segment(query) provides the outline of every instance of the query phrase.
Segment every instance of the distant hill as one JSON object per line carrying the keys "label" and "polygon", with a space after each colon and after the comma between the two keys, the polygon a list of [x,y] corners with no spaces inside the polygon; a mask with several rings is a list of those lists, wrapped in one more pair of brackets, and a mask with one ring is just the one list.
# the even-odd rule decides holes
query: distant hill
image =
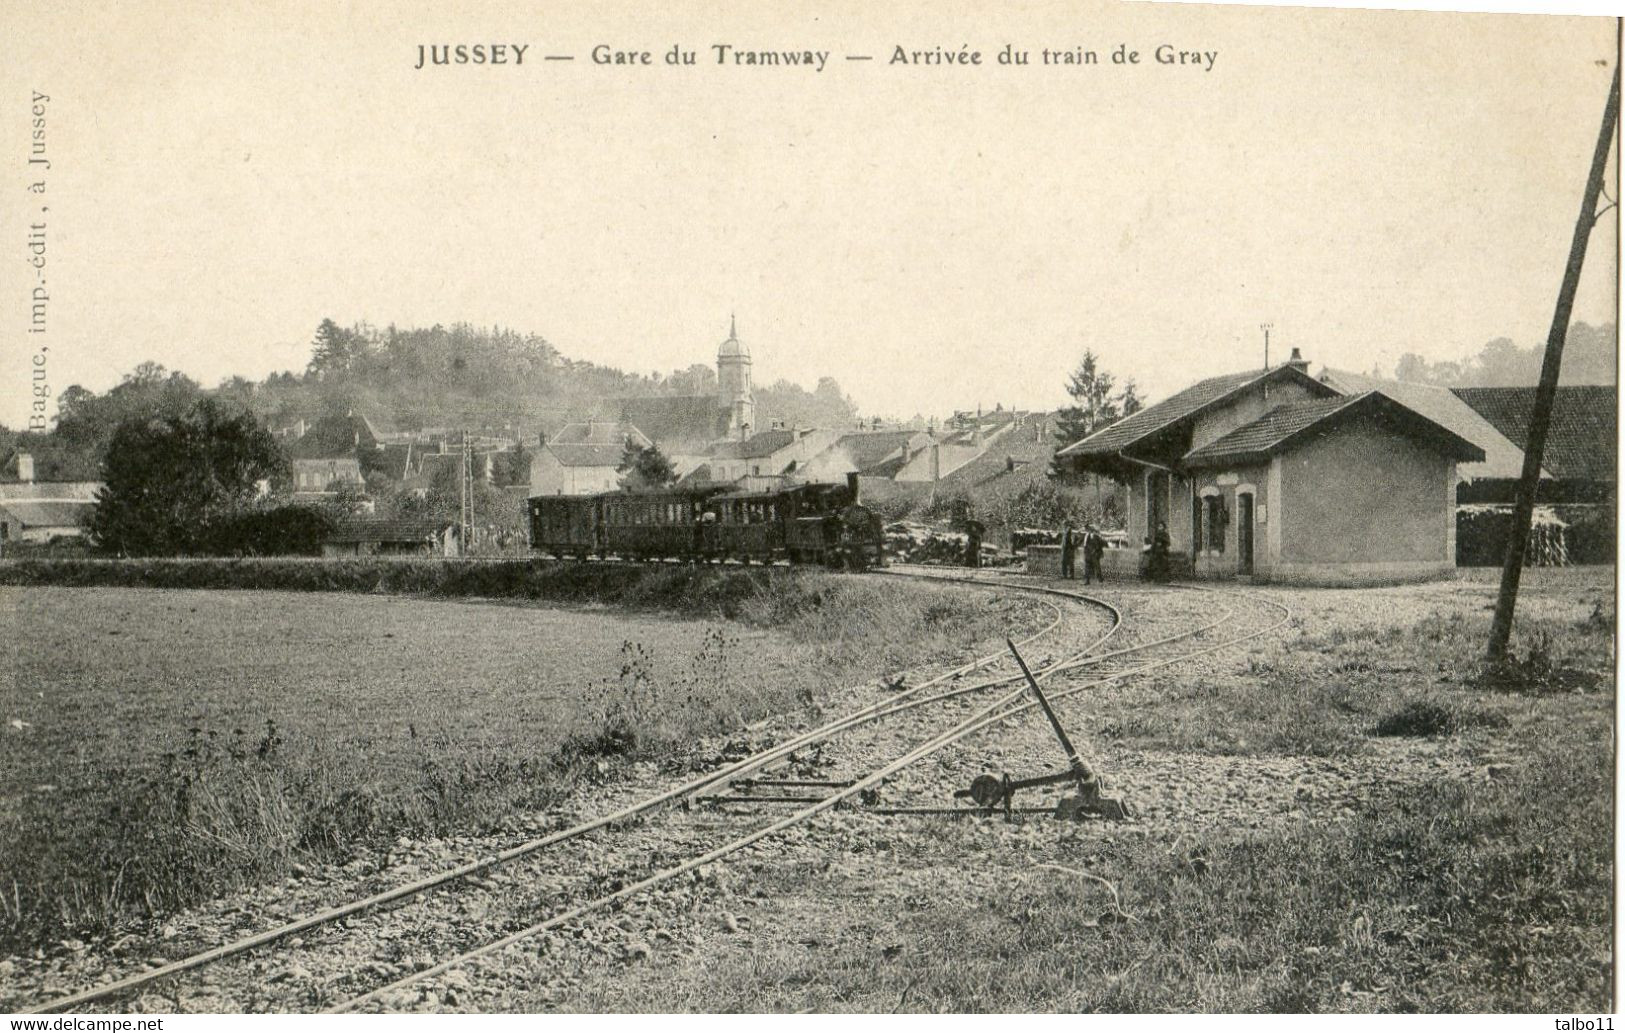
{"label": "distant hill", "polygon": [[[617,418],[620,398],[711,395],[717,390],[713,342],[694,341],[695,364],[669,372],[643,374],[567,358],[540,335],[460,324],[424,328],[376,327],[363,323],[345,327],[326,319],[317,327],[307,368],[273,374],[258,382],[233,376],[212,389],[154,363],[142,363],[117,386],[100,395],[73,384],[60,395],[57,425],[49,434],[23,434],[0,427],[0,458],[18,448],[53,457],[65,468],[95,470],[115,427],[124,419],[179,412],[199,396],[210,395],[243,405],[274,429],[353,413],[383,434],[441,428],[522,441],[589,417]],[[825,377],[810,391],[783,379],[756,389],[758,416],[802,425],[850,426],[858,411],[833,378]]]}

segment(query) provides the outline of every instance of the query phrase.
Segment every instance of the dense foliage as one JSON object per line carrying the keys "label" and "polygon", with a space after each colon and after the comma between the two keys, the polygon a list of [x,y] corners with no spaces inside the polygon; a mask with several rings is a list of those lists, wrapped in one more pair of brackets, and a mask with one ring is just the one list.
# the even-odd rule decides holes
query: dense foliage
{"label": "dense foliage", "polygon": [[[1505,337],[1491,340],[1477,353],[1463,360],[1431,362],[1414,352],[1402,355],[1394,370],[1394,379],[1448,387],[1495,387],[1528,386],[1537,383],[1544,354],[1544,341],[1522,349]],[[1616,348],[1617,331],[1614,323],[1594,326],[1579,321],[1570,328],[1564,349],[1561,384],[1612,384],[1616,382],[1617,353]]]}
{"label": "dense foliage", "polygon": [[628,438],[617,471],[621,474],[620,481],[622,487],[632,490],[640,490],[666,487],[677,481],[677,473],[671,461],[655,444],[640,447]]}
{"label": "dense foliage", "polygon": [[113,432],[103,466],[105,484],[90,518],[89,530],[94,543],[105,551],[127,555],[183,554],[211,550],[224,524],[252,505],[260,483],[286,474],[287,460],[274,439],[252,415],[207,398],[197,400],[179,415],[127,419]]}

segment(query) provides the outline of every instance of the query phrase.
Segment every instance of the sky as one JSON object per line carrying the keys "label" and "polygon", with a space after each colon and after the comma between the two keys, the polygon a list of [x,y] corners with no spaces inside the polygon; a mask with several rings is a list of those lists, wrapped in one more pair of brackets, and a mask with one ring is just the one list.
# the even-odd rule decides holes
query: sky
{"label": "sky", "polygon": [[[1272,323],[1272,360],[1296,346],[1313,363],[1365,371],[1414,351],[1434,361],[1467,356],[1496,336],[1530,345],[1545,339],[1614,63],[1613,19],[1090,3],[934,4],[626,4],[186,2],[6,6],[0,21],[0,240],[11,256],[0,265],[0,423],[23,424],[40,347],[50,394],[76,383],[100,392],[147,359],[205,382],[303,367],[320,320],[406,326],[461,322],[540,333],[568,356],[645,372],[711,362],[734,313],[760,383],[834,376],[867,415],[937,414],[978,406],[1052,407],[1085,348],[1154,400],[1200,377],[1263,364],[1261,323]],[[1575,318],[1610,322],[1616,312],[1618,221],[1612,212],[1597,225]],[[524,64],[415,68],[420,44],[525,44]],[[715,64],[715,42],[752,50],[828,50],[825,70]],[[46,221],[47,331],[30,335],[28,223]],[[892,63],[894,47],[981,51],[983,65]],[[47,172],[29,166],[32,92],[44,93]],[[1043,47],[1094,49],[1101,65],[1042,66]],[[652,53],[651,67],[595,65],[598,45]],[[1158,45],[1217,55],[1196,65],[1157,65]],[[1005,44],[1030,51],[1032,65],[998,65]],[[673,44],[697,52],[693,67],[663,63]],[[1111,63],[1118,45],[1141,52],[1139,65]]]}

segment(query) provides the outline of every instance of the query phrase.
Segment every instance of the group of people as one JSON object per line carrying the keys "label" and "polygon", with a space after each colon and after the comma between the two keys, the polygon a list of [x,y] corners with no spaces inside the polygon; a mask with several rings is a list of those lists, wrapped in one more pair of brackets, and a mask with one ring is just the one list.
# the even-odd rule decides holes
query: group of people
{"label": "group of people", "polygon": [[1075,578],[1076,553],[1081,549],[1084,556],[1084,580],[1087,585],[1095,580],[1104,581],[1101,569],[1101,560],[1106,547],[1105,539],[1094,525],[1088,524],[1081,533],[1068,525],[1063,527],[1061,534],[1061,576],[1068,579]]}

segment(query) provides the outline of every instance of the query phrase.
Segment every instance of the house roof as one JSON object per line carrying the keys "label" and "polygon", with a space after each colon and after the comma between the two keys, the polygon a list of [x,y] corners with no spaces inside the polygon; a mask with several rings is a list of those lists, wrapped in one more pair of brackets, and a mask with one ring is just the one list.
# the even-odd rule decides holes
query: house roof
{"label": "house roof", "polygon": [[[1617,440],[1617,388],[1612,386],[1559,386],[1557,392],[1542,461],[1543,468],[1560,480],[1584,480],[1612,483],[1616,478]],[[1502,388],[1456,388],[1452,392],[1515,444],[1526,443],[1536,388],[1530,387]]]}
{"label": "house roof", "polygon": [[1250,386],[1267,381],[1295,378],[1325,392],[1335,390],[1312,379],[1300,368],[1288,364],[1266,369],[1256,369],[1204,379],[1162,401],[1142,409],[1057,452],[1061,456],[1076,456],[1117,453],[1188,418]]}
{"label": "house roof", "polygon": [[1200,467],[1261,460],[1299,444],[1312,433],[1321,433],[1358,414],[1375,415],[1398,432],[1423,439],[1445,454],[1462,461],[1483,461],[1485,451],[1474,443],[1377,391],[1280,406],[1215,440],[1186,454],[1181,461],[1187,466]]}
{"label": "house roof", "polygon": [[[11,451],[0,465],[0,483],[65,482],[82,482],[98,480],[102,475],[96,458],[60,446],[52,439],[48,438]],[[27,454],[33,458],[33,482],[21,482],[18,476],[18,454]]]}
{"label": "house roof", "polygon": [[725,441],[716,443],[709,451],[710,457],[716,459],[745,459],[768,458],[797,441],[797,433],[789,430],[771,430],[757,433],[742,441]]}
{"label": "house roof", "polygon": [[61,502],[65,501],[94,502],[98,492],[104,485],[104,481],[81,481],[41,482],[0,482],[0,503],[16,500]]}
{"label": "house roof", "polygon": [[1523,459],[1522,440],[1510,440],[1494,425],[1450,389],[1431,385],[1387,380],[1341,371],[1327,369],[1321,375],[1322,381],[1347,394],[1376,390],[1481,447],[1485,452],[1485,461],[1462,463],[1458,468],[1458,477],[1464,480],[1495,479],[1515,479],[1521,476]]}
{"label": "house roof", "polygon": [[618,449],[623,448],[626,441],[630,438],[640,447],[646,447],[652,443],[649,437],[633,423],[609,421],[590,421],[585,423],[570,423],[549,437],[549,444],[613,445]]}
{"label": "house roof", "polygon": [[0,503],[0,513],[4,513],[25,527],[78,527],[82,515],[94,507],[95,503],[87,501],[57,501],[9,500]]}
{"label": "house roof", "polygon": [[625,397],[616,401],[622,421],[635,425],[656,442],[708,442],[727,435],[729,412],[714,395]]}
{"label": "house roof", "polygon": [[572,467],[608,467],[613,468],[619,466],[625,450],[623,444],[556,443],[551,442],[543,448],[556,458],[561,465]]}
{"label": "house roof", "polygon": [[701,487],[727,482],[717,482],[712,479],[712,471],[709,463],[702,463],[679,478],[674,487],[678,488]]}
{"label": "house roof", "polygon": [[377,442],[365,420],[349,415],[328,415],[320,418],[310,425],[305,434],[288,445],[288,455],[295,459],[332,459],[356,456],[360,447],[372,448]]}
{"label": "house roof", "polygon": [[341,520],[335,530],[325,538],[324,542],[336,544],[386,542],[420,542],[443,533],[450,524],[444,521],[420,520],[358,519]]}
{"label": "house roof", "polygon": [[860,473],[867,473],[880,464],[895,457],[898,452],[907,448],[912,440],[923,432],[898,430],[861,432],[846,434],[837,440],[834,447],[844,452]]}

